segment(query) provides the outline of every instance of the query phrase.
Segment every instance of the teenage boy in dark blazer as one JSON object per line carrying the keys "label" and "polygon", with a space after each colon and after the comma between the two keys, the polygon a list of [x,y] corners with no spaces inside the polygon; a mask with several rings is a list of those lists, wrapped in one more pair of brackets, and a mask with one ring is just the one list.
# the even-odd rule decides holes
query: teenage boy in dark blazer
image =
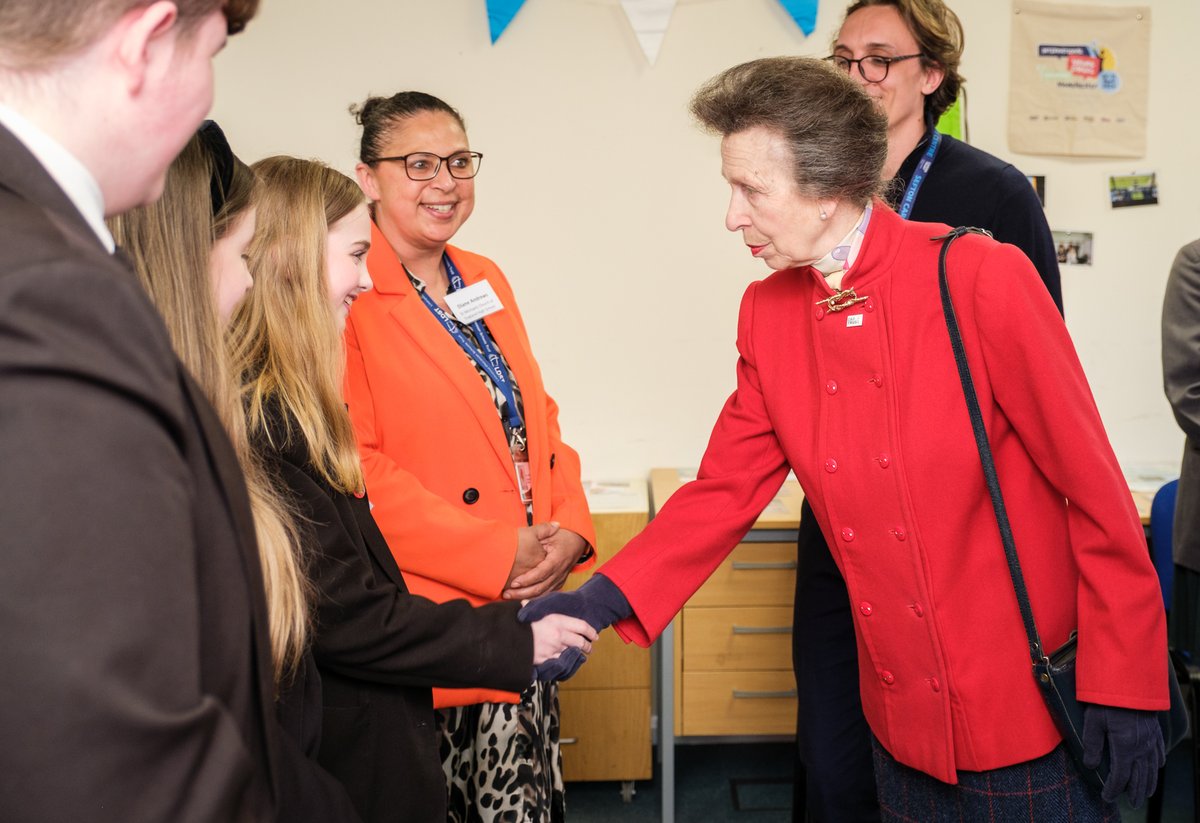
{"label": "teenage boy in dark blazer", "polygon": [[[276,819],[277,785],[305,765],[276,733],[265,602],[249,507],[238,464],[215,414],[173,354],[167,332],[103,224],[103,218],[157,198],[168,166],[212,104],[211,58],[255,13],[258,0],[3,0],[0,7],[0,656],[0,813],[6,821],[255,821]],[[344,797],[318,773],[308,782],[328,789],[313,805],[329,802],[330,818]]]}

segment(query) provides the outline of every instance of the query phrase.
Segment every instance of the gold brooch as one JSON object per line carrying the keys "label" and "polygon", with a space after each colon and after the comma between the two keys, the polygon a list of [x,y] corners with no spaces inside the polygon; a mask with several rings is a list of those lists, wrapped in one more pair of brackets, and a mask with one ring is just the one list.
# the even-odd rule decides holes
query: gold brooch
{"label": "gold brooch", "polygon": [[825,305],[830,312],[838,312],[847,308],[855,304],[864,302],[869,299],[867,296],[859,297],[853,288],[841,290],[827,299],[817,302],[817,305]]}

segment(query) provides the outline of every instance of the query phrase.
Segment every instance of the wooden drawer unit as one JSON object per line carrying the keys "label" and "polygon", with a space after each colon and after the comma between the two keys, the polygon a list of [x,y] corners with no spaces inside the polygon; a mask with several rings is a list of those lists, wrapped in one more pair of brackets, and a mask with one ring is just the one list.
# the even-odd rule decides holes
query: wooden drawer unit
{"label": "wooden drawer unit", "polygon": [[790,668],[786,671],[685,672],[682,679],[682,734],[704,736],[729,735],[782,735],[795,733],[797,708],[794,676]]}
{"label": "wooden drawer unit", "polygon": [[[564,777],[565,781],[626,781],[651,778],[652,774],[650,738],[650,702],[648,688],[592,689],[564,688],[560,690],[561,726]],[[584,668],[591,666],[594,661],[589,661]]]}
{"label": "wooden drawer unit", "polygon": [[[632,781],[652,778],[651,737],[650,650],[624,643],[613,631],[604,631],[594,646],[587,662],[571,679],[560,684],[561,732],[564,778],[570,781]],[[629,483],[585,483],[597,536],[597,567],[610,558],[647,525],[649,516],[648,491],[643,480]],[[575,589],[588,578],[583,575],[571,575],[564,589]]]}
{"label": "wooden drawer unit", "polygon": [[789,607],[726,607],[710,608],[690,606],[684,609],[682,626],[684,671],[792,671],[791,627],[793,610]]}
{"label": "wooden drawer unit", "polygon": [[786,606],[790,609],[794,599],[797,549],[795,543],[746,543],[739,544],[688,602],[689,607],[761,605]]}
{"label": "wooden drawer unit", "polygon": [[[791,657],[791,627],[796,575],[795,535],[803,496],[796,481],[789,479],[746,536],[691,599],[674,623],[674,735],[687,736],[794,735],[797,709]],[[655,469],[651,476],[653,507],[659,508],[686,479],[675,469]]]}

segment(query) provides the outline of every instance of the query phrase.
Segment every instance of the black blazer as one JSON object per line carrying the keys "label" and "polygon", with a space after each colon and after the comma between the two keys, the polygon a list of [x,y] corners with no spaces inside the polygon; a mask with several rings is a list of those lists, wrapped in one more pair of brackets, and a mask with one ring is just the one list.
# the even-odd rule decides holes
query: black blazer
{"label": "black blazer", "polygon": [[7,130],[0,128],[0,563],[0,814],[7,823],[22,821],[267,821],[276,819],[278,784],[286,775],[306,771],[315,808],[337,809],[336,785],[303,759],[295,745],[277,732],[261,573],[241,470],[216,415],[174,355],[166,330],[124,258],[109,255],[73,205],[29,152]]}
{"label": "black blazer", "polygon": [[518,602],[494,603],[475,608],[463,599],[440,604],[409,593],[394,558],[371,515],[369,499],[337,492],[312,469],[298,425],[287,438],[278,408],[273,410],[270,441],[260,437],[255,444],[267,465],[291,492],[302,519],[311,525],[310,576],[318,589],[313,650],[323,686],[323,705],[295,706],[312,693],[299,681],[280,698],[292,718],[322,712],[321,763],[344,783],[365,821],[443,823],[446,818],[446,788],[441,766],[430,687],[482,686],[521,692],[532,680],[532,633],[530,627],[517,621]]}

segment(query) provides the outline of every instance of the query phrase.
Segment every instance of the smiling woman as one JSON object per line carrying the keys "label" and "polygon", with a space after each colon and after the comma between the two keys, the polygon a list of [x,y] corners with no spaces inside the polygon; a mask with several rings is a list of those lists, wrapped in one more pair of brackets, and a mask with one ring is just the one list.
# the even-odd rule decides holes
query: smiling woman
{"label": "smiling woman", "polygon": [[[578,456],[561,439],[555,402],[547,395],[510,285],[493,261],[448,245],[473,211],[481,154],[471,149],[462,117],[444,101],[422,92],[403,92],[388,98],[371,98],[354,110],[363,129],[358,177],[375,217],[369,263],[377,288],[358,300],[347,323],[347,400],[375,508],[373,513],[412,590],[439,601],[466,598],[477,604],[530,597],[560,587],[570,571],[590,559],[594,535],[581,485]],[[535,682],[521,692],[435,689],[444,768],[449,780],[449,820],[558,821],[564,814],[556,687]]]}

